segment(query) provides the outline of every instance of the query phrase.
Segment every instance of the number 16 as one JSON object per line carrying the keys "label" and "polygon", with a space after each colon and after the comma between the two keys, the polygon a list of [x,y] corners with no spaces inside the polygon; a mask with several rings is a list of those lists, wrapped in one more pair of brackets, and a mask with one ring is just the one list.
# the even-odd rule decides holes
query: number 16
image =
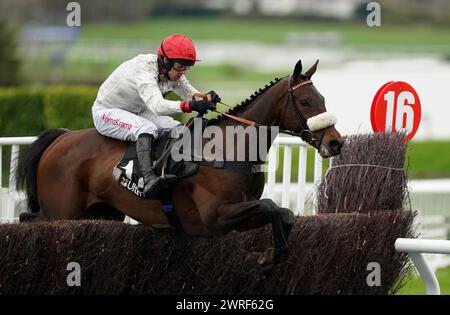
{"label": "number 16", "polygon": [[[412,131],[414,122],[414,111],[412,107],[415,103],[415,97],[411,92],[407,91],[400,92],[397,98],[397,101],[395,105],[395,91],[389,91],[384,95],[384,99],[387,103],[386,112],[386,131],[404,131],[409,134]],[[394,111],[396,113],[394,122]],[[405,125],[403,128],[403,123],[405,120]]]}

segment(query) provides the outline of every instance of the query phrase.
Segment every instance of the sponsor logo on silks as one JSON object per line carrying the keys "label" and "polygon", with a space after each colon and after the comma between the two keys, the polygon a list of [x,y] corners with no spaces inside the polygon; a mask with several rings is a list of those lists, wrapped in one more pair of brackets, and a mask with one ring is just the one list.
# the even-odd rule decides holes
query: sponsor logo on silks
{"label": "sponsor logo on silks", "polygon": [[[120,178],[120,185],[124,186],[124,187],[138,196],[144,198],[145,196],[143,192],[142,191],[141,192],[142,188],[139,188],[138,185],[137,185],[125,176],[122,174]],[[140,178],[139,183],[141,179],[142,178]]]}
{"label": "sponsor logo on silks", "polygon": [[115,125],[121,128],[128,129],[129,131],[132,127],[132,125],[128,123],[122,121],[118,118],[115,119],[109,116],[110,115],[103,114],[101,117],[102,120],[106,122],[104,123]]}

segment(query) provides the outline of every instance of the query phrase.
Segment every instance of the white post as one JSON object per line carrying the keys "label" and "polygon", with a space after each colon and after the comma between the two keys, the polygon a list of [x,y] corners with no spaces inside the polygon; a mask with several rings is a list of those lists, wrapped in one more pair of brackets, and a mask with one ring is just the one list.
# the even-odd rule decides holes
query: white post
{"label": "white post", "polygon": [[283,180],[282,203],[282,207],[289,208],[290,193],[291,175],[291,145],[289,144],[285,144],[284,150],[283,171],[283,177],[282,182]]}
{"label": "white post", "polygon": [[[14,218],[14,213],[16,202],[16,198],[17,196],[15,188],[16,179],[13,171],[15,167],[15,164],[17,161],[19,150],[19,145],[26,145],[30,144],[38,138],[36,137],[0,137],[0,203],[0,219],[3,221],[12,221]],[[12,145],[10,170],[9,179],[9,188],[3,188],[1,184],[3,178],[2,169],[2,146],[6,145]]]}
{"label": "white post", "polygon": [[16,197],[14,193],[16,192],[16,167],[18,163],[19,151],[19,145],[15,144],[13,146],[12,144],[11,157],[10,165],[9,184],[8,195],[9,195],[7,204],[6,215],[6,219],[12,222],[14,219],[14,213],[16,202],[15,197]]}
{"label": "white post", "polygon": [[276,169],[277,163],[278,149],[278,145],[274,144],[269,151],[268,171],[267,178],[267,198],[271,199],[273,200],[275,195],[275,191]]}
{"label": "white post", "polygon": [[297,196],[297,208],[298,212],[300,215],[304,215],[305,196],[306,184],[306,178],[307,156],[307,149],[305,146],[301,145],[299,147],[299,158],[298,171]]}
{"label": "white post", "polygon": [[314,186],[318,186],[320,183],[322,179],[322,158],[318,152],[316,150],[315,153],[314,172]]}
{"label": "white post", "polygon": [[437,279],[435,275],[422,253],[408,253],[413,262],[420,276],[425,284],[426,290],[426,295],[440,295],[440,287]]}
{"label": "white post", "polygon": [[[2,187],[2,177],[3,179],[2,174],[2,145],[0,145],[0,191]],[[1,201],[1,196],[0,199]]]}
{"label": "white post", "polygon": [[409,254],[420,276],[425,284],[427,295],[440,295],[440,289],[439,284],[434,273],[422,253],[445,254],[450,254],[450,240],[434,240],[418,239],[398,238],[395,242],[395,249],[400,252],[405,252]]}
{"label": "white post", "polygon": [[317,214],[317,205],[318,207],[317,200],[317,189],[322,179],[322,158],[319,153],[315,150],[314,174],[314,178],[313,197],[313,214]]}
{"label": "white post", "polygon": [[4,216],[4,210],[2,206],[3,202],[3,188],[2,183],[3,179],[2,174],[2,150],[3,148],[1,144],[0,146],[0,223],[3,222]]}

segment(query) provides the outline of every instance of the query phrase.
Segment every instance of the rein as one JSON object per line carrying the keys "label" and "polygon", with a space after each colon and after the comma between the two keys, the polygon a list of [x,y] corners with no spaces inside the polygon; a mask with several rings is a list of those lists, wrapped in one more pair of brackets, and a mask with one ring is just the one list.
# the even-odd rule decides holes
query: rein
{"label": "rein", "polygon": [[[217,113],[225,116],[236,121],[246,124],[250,126],[260,126],[260,125],[253,121],[243,118],[232,115],[231,114],[223,113],[217,110],[212,110]],[[210,96],[205,94],[199,93],[195,93],[194,92],[193,97],[198,97],[204,99],[206,99],[210,101]],[[229,105],[222,102],[217,102],[229,108],[233,108],[233,107]]]}
{"label": "rein", "polygon": [[295,102],[293,92],[300,87],[308,84],[312,84],[311,80],[304,81],[292,87],[292,75],[290,75],[288,79],[288,98],[283,110],[278,125],[284,117],[287,108],[289,103],[290,102],[295,110],[296,115],[297,115],[302,126],[302,132],[298,133],[288,130],[280,130],[280,133],[283,133],[299,137],[306,142],[310,143],[315,140],[312,133],[309,129],[306,118],[304,116],[298,109],[295,105]]}
{"label": "rein", "polygon": [[[283,109],[282,114],[278,123],[278,125],[284,116],[289,103],[291,103],[300,122],[301,123],[302,131],[299,133],[288,130],[280,130],[279,132],[293,136],[300,137],[304,142],[310,143],[318,140],[313,137],[313,134],[307,125],[307,121],[303,114],[299,111],[295,104],[293,92],[300,87],[308,84],[312,84],[312,80],[309,80],[299,83],[292,87],[292,75],[290,75],[288,81],[288,98],[286,103]],[[218,113],[238,122],[240,122],[250,126],[263,126],[251,120],[246,119],[229,114],[214,110],[214,112]],[[207,98],[207,95],[203,94],[197,93],[193,95],[203,98]],[[233,107],[229,105],[222,102],[218,102],[232,109]],[[323,138],[323,134],[319,144],[320,147]]]}

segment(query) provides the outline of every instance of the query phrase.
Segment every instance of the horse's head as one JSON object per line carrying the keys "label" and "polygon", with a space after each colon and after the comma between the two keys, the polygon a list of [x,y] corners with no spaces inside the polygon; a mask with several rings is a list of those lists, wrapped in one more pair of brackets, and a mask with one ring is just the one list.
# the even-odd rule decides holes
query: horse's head
{"label": "horse's head", "polygon": [[322,157],[327,158],[340,154],[343,140],[340,134],[335,128],[336,119],[334,115],[326,112],[324,97],[318,91],[311,82],[311,78],[317,69],[318,61],[304,74],[301,73],[302,69],[301,59],[296,64],[293,74],[287,79],[287,96],[280,101],[280,120],[279,125],[281,130],[286,130],[302,137],[302,139],[317,149]]}

